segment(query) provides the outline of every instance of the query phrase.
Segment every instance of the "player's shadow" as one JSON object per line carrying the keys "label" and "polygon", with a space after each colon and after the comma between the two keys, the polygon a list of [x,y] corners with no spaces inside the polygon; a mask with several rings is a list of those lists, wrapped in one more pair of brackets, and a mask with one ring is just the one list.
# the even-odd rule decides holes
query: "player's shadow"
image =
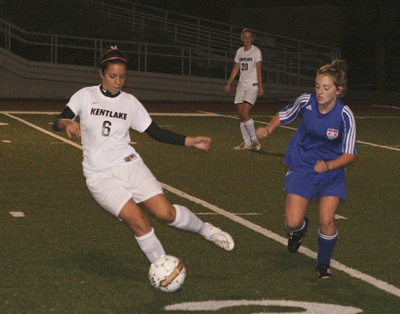
{"label": "player's shadow", "polygon": [[266,155],[270,156],[279,157],[285,157],[285,154],[279,153],[275,153],[269,152],[262,150],[249,150],[250,153]]}
{"label": "player's shadow", "polygon": [[141,267],[134,267],[131,259],[120,255],[114,252],[98,250],[88,250],[90,251],[78,252],[68,256],[58,261],[59,265],[64,268],[70,268],[75,271],[76,270],[97,275],[101,277],[112,278],[130,279],[131,278],[147,278],[145,274],[144,275],[145,268]]}

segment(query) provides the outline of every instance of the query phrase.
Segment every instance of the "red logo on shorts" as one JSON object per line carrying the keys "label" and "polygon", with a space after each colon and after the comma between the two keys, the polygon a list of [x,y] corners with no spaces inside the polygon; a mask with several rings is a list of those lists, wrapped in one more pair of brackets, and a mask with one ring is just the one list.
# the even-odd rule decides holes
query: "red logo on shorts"
{"label": "red logo on shorts", "polygon": [[331,140],[332,140],[338,137],[339,133],[339,131],[334,129],[328,129],[327,132],[327,137]]}

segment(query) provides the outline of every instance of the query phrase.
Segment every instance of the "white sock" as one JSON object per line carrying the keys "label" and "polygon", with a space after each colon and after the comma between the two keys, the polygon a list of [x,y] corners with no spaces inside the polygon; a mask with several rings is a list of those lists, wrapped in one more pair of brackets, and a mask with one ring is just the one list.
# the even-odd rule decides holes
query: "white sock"
{"label": "white sock", "polygon": [[251,143],[251,139],[250,137],[247,129],[244,122],[240,122],[240,128],[241,132],[245,145],[250,145]]}
{"label": "white sock", "polygon": [[152,229],[149,233],[139,237],[135,237],[140,248],[144,253],[148,259],[151,263],[157,259],[159,257],[166,254],[163,247],[161,243],[155,234],[155,232],[153,228]]}
{"label": "white sock", "polygon": [[205,239],[210,240],[210,229],[211,225],[208,223],[204,223],[202,228],[199,232],[199,234],[205,238]]}
{"label": "white sock", "polygon": [[175,207],[176,211],[176,217],[175,221],[168,225],[181,229],[197,233],[201,232],[202,229],[204,225],[204,222],[200,219],[187,208],[185,206],[174,204],[173,206]]}
{"label": "white sock", "polygon": [[245,128],[247,131],[249,137],[250,135],[251,140],[253,140],[257,139],[255,127],[254,120],[251,118],[250,120],[243,122]]}

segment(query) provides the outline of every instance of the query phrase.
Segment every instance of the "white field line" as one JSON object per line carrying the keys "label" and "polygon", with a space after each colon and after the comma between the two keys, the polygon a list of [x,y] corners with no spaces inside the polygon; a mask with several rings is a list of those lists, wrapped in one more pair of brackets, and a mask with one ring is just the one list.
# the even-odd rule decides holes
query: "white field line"
{"label": "white field line", "polygon": [[1,112],[2,113],[7,116],[16,120],[41,132],[58,139],[77,148],[82,149],[81,145],[78,144],[70,140],[64,138],[53,133],[35,125],[25,120],[10,114],[9,113]]}
{"label": "white field line", "polygon": [[[163,188],[177,195],[209,209],[214,212],[219,214],[250,229],[263,235],[285,246],[287,243],[287,239],[271,231],[249,221],[232,213],[207,202],[190,195],[171,186],[160,182]],[[400,298],[400,289],[388,283],[361,272],[345,265],[333,259],[331,261],[331,266],[353,277],[372,285],[381,290],[396,296]],[[48,135],[61,140],[73,146],[82,150],[80,145],[65,139],[55,134],[37,126],[29,122],[9,114],[6,115],[23,123],[35,129]],[[317,256],[317,253],[301,245],[299,252],[315,260]]]}
{"label": "white field line", "polygon": [[16,211],[12,211],[8,213],[11,213],[9,214],[16,218],[26,217],[24,216],[26,215],[22,212]]}
{"label": "white field line", "polygon": [[[161,182],[163,188],[175,194],[211,210],[250,229],[286,246],[287,244],[287,238],[281,236],[271,231],[249,221],[225,210],[188,194],[175,188]],[[400,289],[390,284],[363,273],[355,269],[349,267],[333,259],[331,261],[331,266],[346,273],[352,277],[359,279],[393,295],[400,297]],[[317,256],[317,253],[301,245],[299,252],[315,260]]]}
{"label": "white field line", "polygon": [[[367,142],[361,141],[355,141],[358,143],[374,147],[377,147],[390,150],[399,151],[400,151],[400,148],[399,148],[388,146],[381,145]],[[238,119],[238,117],[230,115],[227,115],[217,114],[218,116],[223,117],[234,119]],[[298,130],[296,128],[285,126],[279,126],[282,128],[294,130]],[[268,123],[263,121],[259,121],[255,120],[255,122],[262,124],[268,124]],[[207,113],[209,112],[205,112],[203,113]]]}
{"label": "white field line", "polygon": [[355,116],[356,119],[361,119],[359,120],[366,119],[400,119],[400,116]]}
{"label": "white field line", "polygon": [[[260,213],[233,213],[234,215],[241,216],[262,216],[262,214]],[[212,213],[208,212],[203,212],[201,213],[196,213],[196,215],[201,216],[203,215],[204,216],[221,215],[219,213],[213,212]]]}
{"label": "white field line", "polygon": [[372,143],[361,141],[355,141],[358,143],[374,147],[378,147],[380,148],[392,150],[396,151],[400,151],[400,148],[393,147],[389,146],[385,146]]}
{"label": "white field line", "polygon": [[400,110],[400,107],[394,106],[380,105],[372,105],[372,107],[376,107],[387,108],[397,109]]}
{"label": "white field line", "polygon": [[58,115],[62,112],[58,112],[40,111],[0,111],[0,114],[18,114],[35,115]]}
{"label": "white field line", "polygon": [[[233,213],[234,215],[241,216],[260,216],[263,214],[259,213],[253,213],[247,212],[249,213]],[[202,215],[206,216],[213,215],[219,215],[218,213],[212,212],[214,213],[206,212],[202,212],[200,213],[196,213],[196,215]],[[335,219],[341,219],[345,220],[349,219],[347,217],[336,214],[335,217]]]}

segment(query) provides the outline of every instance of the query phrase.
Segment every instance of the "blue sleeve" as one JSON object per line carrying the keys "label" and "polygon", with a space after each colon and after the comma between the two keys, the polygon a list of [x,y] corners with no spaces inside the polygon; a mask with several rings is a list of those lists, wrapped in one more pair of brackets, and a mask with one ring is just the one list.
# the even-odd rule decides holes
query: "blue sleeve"
{"label": "blue sleeve", "polygon": [[296,120],[298,116],[301,116],[301,110],[309,103],[311,96],[311,94],[304,94],[299,97],[291,104],[285,107],[281,110],[279,112],[279,118],[282,125],[286,125]]}
{"label": "blue sleeve", "polygon": [[343,107],[342,116],[343,126],[344,128],[343,147],[342,149],[343,153],[352,154],[356,154],[356,125],[353,113],[352,112],[349,107],[345,106]]}

